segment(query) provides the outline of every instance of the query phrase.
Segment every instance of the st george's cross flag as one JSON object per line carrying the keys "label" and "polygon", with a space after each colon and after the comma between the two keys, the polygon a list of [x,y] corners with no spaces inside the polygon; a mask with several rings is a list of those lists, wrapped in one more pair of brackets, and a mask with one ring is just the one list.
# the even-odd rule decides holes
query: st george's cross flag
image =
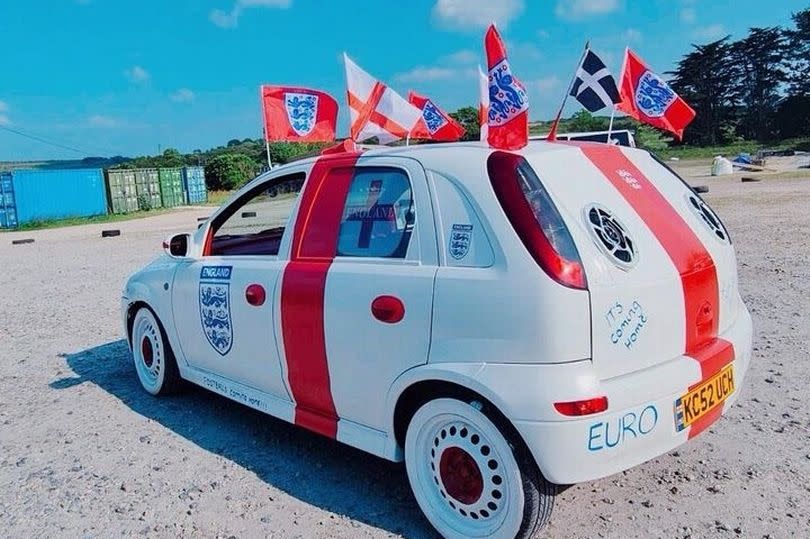
{"label": "st george's cross flag", "polygon": [[479,119],[480,135],[479,140],[486,141],[488,137],[488,123],[489,101],[489,91],[488,76],[484,73],[479,64],[478,68],[479,80],[479,90],[480,94],[479,103]]}
{"label": "st george's cross flag", "polygon": [[576,73],[569,95],[577,99],[588,111],[592,113],[619,103],[621,100],[615,79],[600,58],[588,48]]}
{"label": "st george's cross flag", "polygon": [[693,119],[696,113],[660,76],[655,73],[632,51],[628,48],[625,53],[624,68],[621,76],[620,91],[621,102],[617,105],[618,109],[639,121],[670,132],[674,133],[678,139],[682,139],[684,129]]}
{"label": "st george's cross flag", "polygon": [[488,28],[485,37],[485,43],[488,71],[489,106],[488,115],[488,144],[495,148],[507,150],[520,149],[528,143],[528,115],[529,103],[525,88],[513,74],[507,56],[505,46],[494,24]]}
{"label": "st george's cross flag", "polygon": [[375,136],[381,145],[408,137],[422,117],[422,111],[414,106],[393,90],[363,70],[344,53],[347,84],[347,97],[350,110],[350,137],[358,142]]}
{"label": "st george's cross flag", "polygon": [[465,131],[461,125],[447,113],[437,107],[432,100],[426,97],[410,91],[408,95],[408,101],[413,105],[421,110],[422,117],[412,132],[410,137],[414,138],[449,142],[458,140],[464,135]]}
{"label": "st george's cross flag", "polygon": [[335,138],[336,122],[338,105],[334,98],[324,92],[307,88],[279,86],[261,85],[260,92],[264,124],[265,138],[270,141],[317,142],[332,142]]}

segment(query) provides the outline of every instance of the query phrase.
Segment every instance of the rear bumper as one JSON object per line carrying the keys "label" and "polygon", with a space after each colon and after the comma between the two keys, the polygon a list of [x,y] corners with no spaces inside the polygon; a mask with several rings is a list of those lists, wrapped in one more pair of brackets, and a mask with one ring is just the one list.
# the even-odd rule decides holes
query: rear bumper
{"label": "rear bumper", "polygon": [[[544,476],[550,481],[559,484],[570,484],[596,479],[622,471],[661,455],[684,443],[698,432],[695,426],[677,431],[674,406],[676,401],[689,387],[702,380],[700,364],[695,360],[686,356],[637,372],[597,382],[594,395],[607,395],[609,402],[608,412],[577,419],[558,418],[543,421],[513,420],[515,426],[527,444]],[[735,389],[722,405],[724,414],[738,398],[751,357],[752,324],[750,314],[742,307],[734,325],[719,337],[733,344]]]}

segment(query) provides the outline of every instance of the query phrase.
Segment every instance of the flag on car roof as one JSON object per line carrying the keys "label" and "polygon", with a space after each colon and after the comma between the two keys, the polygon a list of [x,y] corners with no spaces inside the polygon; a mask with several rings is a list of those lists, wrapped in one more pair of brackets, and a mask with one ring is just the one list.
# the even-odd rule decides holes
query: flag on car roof
{"label": "flag on car roof", "polygon": [[628,47],[625,54],[624,66],[621,78],[620,92],[621,102],[616,106],[620,110],[640,121],[661,129],[674,133],[678,139],[682,138],[684,129],[693,119],[696,113],[660,76],[655,73],[632,51]]}
{"label": "flag on car roof", "polygon": [[347,84],[347,97],[350,110],[350,135],[353,140],[360,141],[373,137],[383,144],[408,137],[422,117],[422,111],[414,106],[393,90],[363,70],[344,53]]}
{"label": "flag on car roof", "polygon": [[513,76],[507,56],[505,46],[494,24],[488,28],[485,37],[485,45],[488,69],[488,95],[489,99],[488,122],[488,141],[490,146],[500,149],[512,150],[521,148],[528,143],[528,111],[529,105],[525,87]]}
{"label": "flag on car roof", "polygon": [[606,107],[613,106],[621,101],[615,79],[600,58],[592,51],[588,49],[577,70],[569,95],[575,98],[590,112],[596,112]]}
{"label": "flag on car roof", "polygon": [[488,122],[489,100],[489,91],[488,76],[484,73],[479,64],[478,68],[479,80],[479,90],[480,94],[479,105],[479,115],[480,137],[480,141],[486,141],[488,137]]}
{"label": "flag on car roof", "polygon": [[262,85],[260,90],[266,141],[322,142],[332,142],[335,138],[335,134],[338,105],[335,99],[325,92],[308,88],[280,86]]}
{"label": "flag on car roof", "polygon": [[412,138],[428,139],[438,141],[457,141],[464,135],[465,131],[463,127],[447,113],[440,109],[428,98],[410,91],[408,95],[408,101],[417,108],[421,110],[422,117],[417,123],[411,134]]}

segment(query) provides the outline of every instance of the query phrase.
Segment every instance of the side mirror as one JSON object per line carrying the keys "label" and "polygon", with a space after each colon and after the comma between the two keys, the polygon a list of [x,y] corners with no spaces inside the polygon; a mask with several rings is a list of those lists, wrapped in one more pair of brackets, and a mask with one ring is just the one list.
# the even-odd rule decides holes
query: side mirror
{"label": "side mirror", "polygon": [[180,258],[187,256],[190,239],[190,234],[178,234],[163,242],[163,247],[167,254],[173,257]]}

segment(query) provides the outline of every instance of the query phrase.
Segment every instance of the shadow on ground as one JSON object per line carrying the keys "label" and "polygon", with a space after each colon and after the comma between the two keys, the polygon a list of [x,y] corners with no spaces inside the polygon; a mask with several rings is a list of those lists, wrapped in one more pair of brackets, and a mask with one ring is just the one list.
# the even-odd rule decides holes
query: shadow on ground
{"label": "shadow on ground", "polygon": [[228,459],[256,474],[260,479],[302,501],[334,513],[407,537],[435,537],[411,494],[403,466],[380,459],[332,440],[327,439],[261,413],[193,385],[177,396],[155,398],[143,391],[131,364],[130,353],[123,339],[62,356],[77,376],[54,381],[49,385],[55,389],[63,389],[87,382],[95,384],[120,400],[135,412],[153,420],[204,449]]}

